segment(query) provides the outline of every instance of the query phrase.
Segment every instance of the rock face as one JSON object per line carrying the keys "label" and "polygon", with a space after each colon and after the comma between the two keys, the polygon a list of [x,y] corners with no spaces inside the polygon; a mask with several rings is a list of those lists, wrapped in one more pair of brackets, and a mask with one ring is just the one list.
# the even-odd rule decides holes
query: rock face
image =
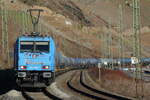
{"label": "rock face", "polygon": [[70,0],[18,0],[24,2],[25,4],[32,5],[32,6],[35,5],[43,6],[47,7],[56,12],[65,16],[66,17],[68,17],[74,21],[76,21],[86,26],[93,26],[92,20],[91,22],[90,20],[84,12],[85,11],[81,11],[83,10],[79,8],[75,3]]}
{"label": "rock face", "polygon": [[17,90],[13,90],[9,91],[9,92],[5,94],[0,97],[0,100],[24,100],[24,99],[21,94],[22,93],[15,91]]}

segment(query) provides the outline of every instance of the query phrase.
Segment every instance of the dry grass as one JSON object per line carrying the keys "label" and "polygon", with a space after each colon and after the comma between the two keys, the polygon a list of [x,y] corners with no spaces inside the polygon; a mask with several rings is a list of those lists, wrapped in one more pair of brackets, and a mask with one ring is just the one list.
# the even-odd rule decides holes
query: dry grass
{"label": "dry grass", "polygon": [[[133,78],[129,77],[124,73],[120,71],[116,71],[103,69],[101,71],[101,87],[102,87],[110,91],[126,96],[133,97],[133,98],[136,97],[136,87],[135,80]],[[149,100],[150,96],[150,91],[149,93],[150,86],[149,88],[150,84],[150,83],[146,82],[145,82],[138,80],[138,85],[137,83],[139,94],[142,95],[144,94],[144,99],[142,100]],[[93,68],[89,70],[89,73],[95,82],[96,81],[99,85],[98,76],[98,70],[97,68]],[[144,86],[144,91],[142,92],[141,88],[139,87],[143,84]]]}

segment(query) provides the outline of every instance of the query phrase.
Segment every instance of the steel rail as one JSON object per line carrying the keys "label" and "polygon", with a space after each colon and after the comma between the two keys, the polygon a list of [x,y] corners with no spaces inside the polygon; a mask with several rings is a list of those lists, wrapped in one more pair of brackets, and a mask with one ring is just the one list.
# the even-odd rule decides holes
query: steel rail
{"label": "steel rail", "polygon": [[[107,99],[93,95],[83,91],[74,87],[71,82],[72,80],[71,78],[68,82],[67,80],[67,86],[72,90],[75,92],[79,93],[84,96],[88,97],[92,99],[99,100],[107,100]],[[75,76],[74,74],[73,76]]]}

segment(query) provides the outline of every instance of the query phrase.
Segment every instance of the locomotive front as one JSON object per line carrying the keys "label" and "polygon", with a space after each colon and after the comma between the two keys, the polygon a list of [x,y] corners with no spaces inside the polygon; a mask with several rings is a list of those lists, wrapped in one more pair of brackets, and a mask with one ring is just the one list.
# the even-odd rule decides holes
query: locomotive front
{"label": "locomotive front", "polygon": [[17,74],[16,77],[17,84],[22,87],[45,87],[50,84],[53,80],[54,79],[55,67],[55,45],[54,40],[50,37],[44,37],[36,36],[38,37],[26,36],[22,36],[20,37],[19,37],[16,43],[15,58],[15,65]]}

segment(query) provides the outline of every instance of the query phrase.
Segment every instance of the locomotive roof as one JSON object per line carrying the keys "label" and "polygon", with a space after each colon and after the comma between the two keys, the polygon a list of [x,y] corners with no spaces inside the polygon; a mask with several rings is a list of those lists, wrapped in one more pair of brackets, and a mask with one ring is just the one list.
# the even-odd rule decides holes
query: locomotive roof
{"label": "locomotive roof", "polygon": [[18,39],[21,41],[47,41],[52,40],[52,37],[48,36],[35,36],[37,37],[29,36],[20,36]]}

